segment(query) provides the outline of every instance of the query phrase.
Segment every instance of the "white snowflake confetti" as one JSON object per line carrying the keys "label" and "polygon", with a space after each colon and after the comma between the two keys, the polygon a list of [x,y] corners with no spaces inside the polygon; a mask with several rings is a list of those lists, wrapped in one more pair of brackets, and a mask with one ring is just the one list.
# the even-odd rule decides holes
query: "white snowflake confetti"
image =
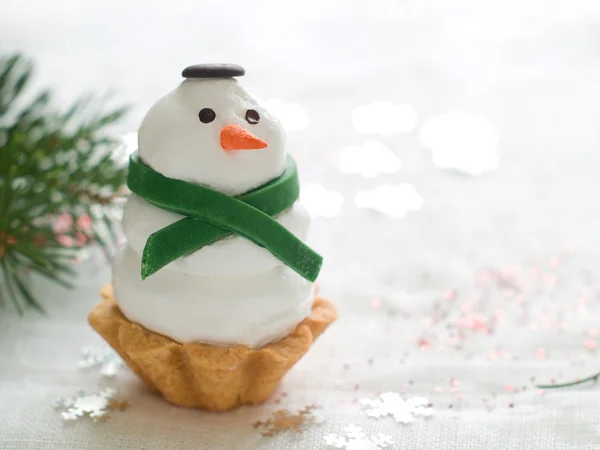
{"label": "white snowflake confetti", "polygon": [[55,409],[62,410],[60,414],[63,420],[67,422],[75,421],[83,417],[90,417],[94,422],[106,420],[110,409],[119,409],[123,411],[130,405],[125,401],[119,401],[114,398],[117,396],[117,390],[110,388],[106,388],[97,393],[88,393],[84,391],[77,392],[75,396],[67,398],[61,398],[54,402]]}
{"label": "white snowflake confetti", "polygon": [[353,425],[349,425],[344,428],[345,436],[339,436],[333,433],[324,436],[324,439],[327,446],[348,450],[377,450],[386,448],[394,443],[391,437],[380,433],[372,436],[367,436],[362,427]]}
{"label": "white snowflake confetti", "polygon": [[356,439],[362,439],[366,438],[366,435],[363,430],[362,427],[353,425],[349,425],[344,428],[344,430],[349,438]]}
{"label": "white snowflake confetti", "polygon": [[434,414],[434,410],[430,405],[428,399],[421,397],[414,397],[406,399],[402,398],[399,394],[392,392],[387,392],[374,399],[368,398],[364,398],[360,400],[360,404],[369,408],[366,412],[368,416],[376,418],[392,416],[397,422],[407,424],[413,421],[417,417],[429,417]]}
{"label": "white snowflake confetti", "polygon": [[100,367],[100,373],[106,377],[114,377],[123,366],[123,361],[117,353],[111,347],[103,347],[89,346],[83,348],[82,351],[81,359],[78,364],[78,368],[83,369],[87,369],[96,367]]}

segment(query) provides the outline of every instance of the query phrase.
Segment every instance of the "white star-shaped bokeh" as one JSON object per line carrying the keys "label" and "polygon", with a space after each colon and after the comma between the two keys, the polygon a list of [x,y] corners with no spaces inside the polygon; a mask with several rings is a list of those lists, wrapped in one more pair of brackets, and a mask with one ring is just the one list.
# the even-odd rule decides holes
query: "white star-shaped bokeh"
{"label": "white star-shaped bokeh", "polygon": [[301,187],[300,199],[312,217],[318,217],[333,218],[339,214],[344,200],[341,194],[333,190],[329,190],[318,184],[314,183],[310,183]]}
{"label": "white star-shaped bokeh", "polygon": [[355,130],[361,134],[376,134],[384,136],[391,136],[398,133],[409,133],[415,129],[417,122],[417,116],[414,110],[410,105],[404,104],[395,104],[389,101],[376,101],[370,104],[358,106],[353,110],[352,117],[352,123]]}
{"label": "white star-shaped bokeh", "polygon": [[372,178],[381,174],[392,174],[397,172],[402,166],[401,161],[390,148],[377,141],[370,140],[361,145],[350,145],[343,148],[340,153],[339,158],[339,168],[342,173],[351,174],[358,174],[366,178]]}
{"label": "white star-shaped bokeh", "polygon": [[393,218],[404,218],[409,211],[414,211],[418,210],[422,207],[424,200],[411,183],[403,183],[396,185],[381,185],[371,190],[359,191],[356,195],[354,200],[356,205],[361,208],[366,208],[375,210],[385,214]]}
{"label": "white star-shaped bokeh", "polygon": [[467,175],[478,176],[496,170],[500,164],[497,150],[499,138],[491,122],[484,117],[472,115],[459,111],[452,111],[445,114],[433,116],[426,121],[418,133],[424,146],[432,151],[432,160],[435,166],[444,170],[453,170]]}

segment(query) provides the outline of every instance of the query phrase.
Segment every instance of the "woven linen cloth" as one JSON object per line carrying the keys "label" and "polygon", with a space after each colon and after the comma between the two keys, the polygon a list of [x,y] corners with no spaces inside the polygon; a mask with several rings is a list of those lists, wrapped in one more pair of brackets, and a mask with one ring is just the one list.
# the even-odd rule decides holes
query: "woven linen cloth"
{"label": "woven linen cloth", "polygon": [[[344,427],[357,424],[370,436],[380,433],[393,437],[393,449],[459,450],[600,449],[600,393],[594,383],[562,390],[537,390],[535,383],[565,382],[600,371],[596,345],[600,316],[600,131],[600,6],[596,0],[461,1],[417,0],[370,2],[271,1],[208,3],[185,0],[172,2],[92,2],[24,0],[0,5],[0,41],[5,48],[26,50],[39,64],[37,83],[55,86],[58,103],[65,106],[81,92],[113,90],[115,100],[135,105],[121,131],[134,130],[150,104],[177,84],[182,67],[199,62],[230,62],[244,65],[247,75],[239,81],[277,107],[288,129],[287,146],[298,163],[303,199],[315,215],[308,244],[325,257],[320,282],[322,295],[336,302],[341,316],[284,379],[279,389],[266,404],[219,415],[175,407],[148,391],[127,368],[108,380],[95,369],[77,370],[81,347],[103,343],[85,322],[88,311],[99,301],[98,289],[111,279],[108,264],[95,256],[79,265],[76,289],[66,290],[35,278],[33,289],[47,309],[46,317],[30,311],[22,318],[10,310],[0,310],[0,450],[326,449],[325,434],[345,435]],[[93,391],[114,386],[131,405],[126,412],[115,411],[105,423],[64,423],[51,404],[59,397],[74,395],[80,389]],[[370,418],[357,400],[388,391],[428,398],[437,413],[404,426],[390,417]],[[293,412],[317,402],[326,421],[303,432],[264,437],[251,425],[283,407]],[[398,111],[387,104],[358,110],[379,100],[412,107]]]}

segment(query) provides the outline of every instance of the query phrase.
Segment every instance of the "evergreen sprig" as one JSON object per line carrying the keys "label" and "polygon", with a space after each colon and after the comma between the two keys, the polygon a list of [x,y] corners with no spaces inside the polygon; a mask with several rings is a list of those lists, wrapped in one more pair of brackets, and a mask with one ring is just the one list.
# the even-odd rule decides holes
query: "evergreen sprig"
{"label": "evergreen sprig", "polygon": [[126,177],[126,167],[114,157],[119,141],[107,133],[107,128],[123,117],[127,108],[119,108],[100,113],[91,109],[95,102],[92,96],[81,98],[65,112],[60,112],[50,106],[51,92],[45,89],[32,97],[27,90],[33,71],[32,63],[19,54],[0,58],[0,304],[6,305],[8,298],[21,313],[26,306],[43,310],[30,288],[29,276],[33,271],[67,287],[74,273],[70,263],[83,246],[96,243],[107,251],[114,246],[116,239],[114,232],[116,210]]}

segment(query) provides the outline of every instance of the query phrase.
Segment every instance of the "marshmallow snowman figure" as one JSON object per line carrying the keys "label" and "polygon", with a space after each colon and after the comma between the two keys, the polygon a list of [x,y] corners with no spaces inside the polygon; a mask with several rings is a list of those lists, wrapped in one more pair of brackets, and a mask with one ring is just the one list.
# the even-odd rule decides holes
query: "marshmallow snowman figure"
{"label": "marshmallow snowman figure", "polygon": [[[128,243],[117,255],[113,267],[113,284],[115,296],[121,310],[128,319],[181,343],[202,342],[220,345],[248,345],[256,348],[283,337],[308,315],[315,295],[313,285],[289,268],[267,250],[240,236],[234,235],[216,242],[171,263],[144,281],[140,273],[141,256],[147,239],[152,233],[182,219],[181,215],[161,209],[132,194],[126,205],[122,223]],[[280,122],[233,78],[244,74],[242,67],[230,65],[198,65],[183,70],[184,82],[153,105],[143,120],[138,133],[139,156],[144,163],[166,177],[202,185],[230,196],[238,196],[280,176],[286,165],[285,134]],[[307,211],[298,200],[291,207],[274,218],[300,239],[305,240],[310,220]]]}

